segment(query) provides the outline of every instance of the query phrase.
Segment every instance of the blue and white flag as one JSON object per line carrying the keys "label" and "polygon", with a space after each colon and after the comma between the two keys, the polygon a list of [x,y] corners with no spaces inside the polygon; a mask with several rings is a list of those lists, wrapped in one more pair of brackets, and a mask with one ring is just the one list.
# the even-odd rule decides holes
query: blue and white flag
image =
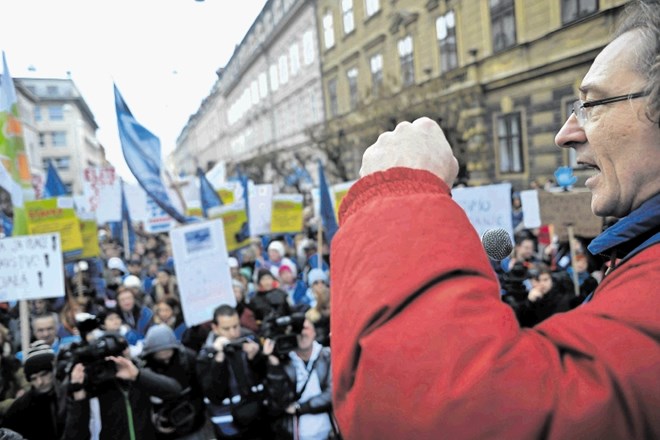
{"label": "blue and white flag", "polygon": [[51,159],[48,166],[46,181],[44,187],[44,198],[49,198],[62,196],[68,194],[68,191],[65,185],[61,179]]}
{"label": "blue and white flag", "polygon": [[116,85],[114,85],[115,103],[120,141],[126,163],[138,182],[149,196],[168,214],[177,221],[181,223],[186,223],[188,219],[173,207],[161,178],[161,151],[160,140],[146,128],[136,121],[126,104]]}
{"label": "blue and white flag", "polygon": [[319,181],[320,203],[320,213],[325,234],[325,237],[329,246],[334,236],[338,229],[338,227],[329,191],[325,177],[322,163],[319,159],[318,163],[319,167]]}
{"label": "blue and white flag", "polygon": [[200,188],[200,195],[202,211],[204,217],[207,218],[209,209],[223,205],[223,203],[219,196],[207,178],[205,174],[199,166],[197,169],[197,174],[199,178]]}

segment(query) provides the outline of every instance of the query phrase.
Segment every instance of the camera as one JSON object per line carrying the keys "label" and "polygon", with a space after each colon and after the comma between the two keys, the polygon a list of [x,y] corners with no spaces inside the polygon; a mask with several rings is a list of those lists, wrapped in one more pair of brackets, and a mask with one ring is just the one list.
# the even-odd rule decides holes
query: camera
{"label": "camera", "polygon": [[525,265],[521,262],[516,262],[509,272],[506,272],[501,275],[501,286],[506,291],[506,295],[513,297],[517,301],[524,300],[527,296],[527,289],[523,282],[529,278],[531,274]]}
{"label": "camera", "polygon": [[286,358],[289,352],[296,349],[298,345],[297,337],[302,331],[304,325],[305,317],[304,313],[292,313],[291,315],[279,316],[272,314],[265,318],[262,324],[262,335],[266,338],[273,340],[275,344],[273,354],[280,358]]}
{"label": "camera", "polygon": [[224,346],[224,351],[226,354],[229,353],[233,353],[242,351],[242,347],[244,343],[250,341],[254,341],[253,337],[245,336],[228,343]]}
{"label": "camera", "polygon": [[128,346],[127,341],[121,335],[110,333],[103,333],[91,342],[87,342],[87,335],[100,327],[100,321],[95,316],[87,314],[78,314],[76,318],[76,324],[81,336],[81,342],[72,344],[68,349],[60,353],[58,360],[58,372],[63,376],[70,374],[72,367],[80,362],[85,368],[85,380],[84,389],[93,395],[98,387],[114,379],[117,371],[115,363],[104,359],[109,356],[121,356],[123,352]]}

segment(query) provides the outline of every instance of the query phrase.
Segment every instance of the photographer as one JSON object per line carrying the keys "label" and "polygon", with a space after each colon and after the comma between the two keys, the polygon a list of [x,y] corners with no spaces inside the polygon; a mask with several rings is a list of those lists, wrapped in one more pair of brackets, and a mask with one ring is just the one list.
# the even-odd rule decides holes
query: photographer
{"label": "photographer", "polygon": [[197,362],[198,374],[204,394],[208,400],[207,407],[213,421],[217,438],[248,439],[270,439],[271,436],[263,419],[265,414],[263,384],[266,375],[267,361],[253,335],[240,327],[239,315],[232,306],[222,305],[214,310],[212,329],[205,345],[199,353]]}
{"label": "photographer", "polygon": [[[128,357],[128,345],[124,343],[122,355],[105,356],[98,360],[90,363],[75,362],[71,371],[68,388],[70,395],[67,401],[67,412],[64,438],[72,440],[95,438],[102,439],[156,439],[154,427],[151,422],[151,407],[150,396],[156,396],[164,400],[175,398],[181,394],[181,387],[176,380],[156,373],[148,369],[139,369]],[[98,361],[104,362],[112,368],[114,376],[106,381],[107,367],[99,368]],[[103,344],[86,346],[97,356],[103,352]],[[94,377],[97,371],[104,371],[102,379]],[[96,372],[88,375],[88,370]],[[110,344],[110,339],[104,344]]]}
{"label": "photographer", "polygon": [[[268,338],[264,343],[264,354],[268,355],[268,370],[266,387],[269,398],[269,407],[275,439],[288,440],[296,438],[303,440],[320,439],[327,439],[333,429],[331,414],[332,408],[331,396],[332,390],[331,358],[329,347],[324,347],[316,341],[316,331],[310,320],[305,319],[302,330],[297,337],[297,347],[285,356],[274,356],[275,342]],[[298,437],[293,436],[297,431]]]}
{"label": "photographer", "polygon": [[142,355],[146,368],[176,380],[182,388],[182,393],[173,399],[165,400],[155,397],[151,398],[153,406],[152,420],[156,429],[156,438],[160,440],[172,439],[203,440],[207,438],[203,429],[206,421],[206,416],[201,387],[197,378],[196,367],[196,353],[185,347],[177,340],[173,330],[166,324],[158,324],[149,328],[146,336]]}

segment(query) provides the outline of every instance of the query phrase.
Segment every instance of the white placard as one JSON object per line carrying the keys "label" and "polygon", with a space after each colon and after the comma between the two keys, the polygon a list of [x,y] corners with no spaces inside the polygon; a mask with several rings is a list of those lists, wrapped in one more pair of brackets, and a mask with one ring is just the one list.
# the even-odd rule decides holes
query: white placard
{"label": "white placard", "polygon": [[0,301],[4,302],[9,301],[61,297],[65,295],[63,263],[60,237],[60,233],[50,233],[0,239]]}
{"label": "white placard", "polygon": [[166,232],[172,229],[177,222],[159,206],[152,198],[147,195],[146,199],[147,215],[147,220],[145,223],[145,231],[152,234]]}
{"label": "white placard", "polygon": [[188,327],[212,320],[214,309],[222,304],[228,304],[235,308],[236,302],[232,287],[231,276],[228,261],[228,255],[224,235],[223,223],[221,219],[216,219],[174,228],[169,233],[171,241],[175,270],[184,317]]}
{"label": "white placard", "polygon": [[472,224],[480,236],[489,229],[498,228],[504,228],[513,238],[511,195],[511,183],[503,183],[501,184],[489,185],[476,187],[458,188],[452,189],[452,198],[463,208]]}
{"label": "white placard", "polygon": [[124,183],[124,194],[126,198],[130,216],[132,222],[137,223],[141,222],[145,225],[148,219],[147,210],[147,196],[145,191],[138,185],[133,185]]}
{"label": "white placard", "polygon": [[273,188],[272,184],[262,184],[258,185],[249,185],[249,221],[250,235],[254,236],[270,234],[271,230],[272,201],[273,199]]}
{"label": "white placard", "polygon": [[539,203],[537,190],[526,190],[520,192],[520,197],[523,215],[523,224],[525,228],[536,228],[541,226],[540,206]]}
{"label": "white placard", "polygon": [[108,222],[112,222],[121,221],[121,183],[113,167],[86,167],[83,173],[83,192],[87,202],[86,204],[93,213],[95,213],[98,224],[104,224]]}

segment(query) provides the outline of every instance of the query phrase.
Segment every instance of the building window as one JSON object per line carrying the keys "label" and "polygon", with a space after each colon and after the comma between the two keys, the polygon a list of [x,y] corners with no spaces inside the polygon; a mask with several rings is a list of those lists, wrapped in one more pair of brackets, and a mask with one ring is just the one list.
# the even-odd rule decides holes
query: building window
{"label": "building window", "polygon": [[413,51],[413,44],[412,37],[409,35],[398,41],[398,51],[400,60],[402,80],[403,86],[408,86],[413,84],[415,79],[414,74]]}
{"label": "building window", "polygon": [[515,19],[514,0],[489,0],[490,6],[491,23],[493,43],[493,51],[498,52],[516,44],[516,26]]}
{"label": "building window", "polygon": [[39,138],[39,144],[42,148],[46,146],[45,138],[45,134],[44,133],[40,133],[38,134]]}
{"label": "building window", "polygon": [[279,59],[278,66],[279,64],[279,76],[280,82],[282,85],[287,83],[289,75],[288,70],[288,61],[286,55],[282,55]]}
{"label": "building window", "polygon": [[52,143],[52,145],[56,147],[63,147],[67,146],[66,132],[64,131],[55,131],[51,133]]}
{"label": "building window", "polygon": [[348,34],[354,30],[354,25],[353,4],[353,0],[342,0],[342,10],[344,33]]}
{"label": "building window", "polygon": [[379,0],[365,0],[365,8],[367,16],[368,17],[370,17],[376,13],[380,10],[380,4]]}
{"label": "building window", "polygon": [[34,106],[34,118],[35,122],[43,121],[42,120],[41,107],[37,105],[38,106]]}
{"label": "building window", "polygon": [[338,114],[337,88],[337,79],[332,79],[328,81],[327,87],[329,102],[329,109],[331,116],[337,116]]}
{"label": "building window", "polygon": [[63,157],[58,157],[53,159],[54,164],[55,168],[61,171],[65,171],[70,169],[70,159],[67,155]]}
{"label": "building window", "polygon": [[575,21],[598,11],[598,0],[562,0],[561,7],[562,23],[565,24]]}
{"label": "building window", "polygon": [[347,71],[347,77],[349,88],[349,99],[351,111],[357,108],[359,98],[358,91],[358,70],[355,66]]}
{"label": "building window", "polygon": [[300,70],[301,66],[300,65],[299,48],[297,43],[294,43],[289,50],[289,57],[291,61],[291,75],[293,76],[297,75]]}
{"label": "building window", "polygon": [[265,72],[261,72],[263,73],[260,73],[258,78],[259,86],[259,94],[261,99],[265,98],[268,94],[268,86],[267,75]]}
{"label": "building window", "polygon": [[450,11],[436,19],[436,31],[440,54],[440,65],[442,73],[456,68],[458,67],[456,37],[455,18],[453,11]]}
{"label": "building window", "polygon": [[306,66],[314,62],[315,57],[314,44],[314,40],[312,31],[306,31],[303,36],[303,61]]}
{"label": "building window", "polygon": [[269,69],[270,76],[271,90],[274,92],[278,90],[279,88],[279,82],[278,77],[277,66],[275,65],[271,65]]}
{"label": "building window", "polygon": [[60,121],[64,119],[64,117],[63,106],[59,105],[49,105],[48,108],[49,120],[54,121]]}
{"label": "building window", "polygon": [[329,49],[333,47],[335,42],[334,40],[334,36],[333,19],[332,12],[327,12],[323,18],[324,40],[326,49]]}
{"label": "building window", "polygon": [[524,171],[523,162],[522,139],[520,127],[520,113],[516,112],[497,117],[497,131],[499,154],[499,169],[500,173],[521,173]]}
{"label": "building window", "polygon": [[372,89],[374,96],[379,96],[380,94],[383,82],[383,57],[381,53],[373,55],[370,59],[370,65],[372,84]]}

